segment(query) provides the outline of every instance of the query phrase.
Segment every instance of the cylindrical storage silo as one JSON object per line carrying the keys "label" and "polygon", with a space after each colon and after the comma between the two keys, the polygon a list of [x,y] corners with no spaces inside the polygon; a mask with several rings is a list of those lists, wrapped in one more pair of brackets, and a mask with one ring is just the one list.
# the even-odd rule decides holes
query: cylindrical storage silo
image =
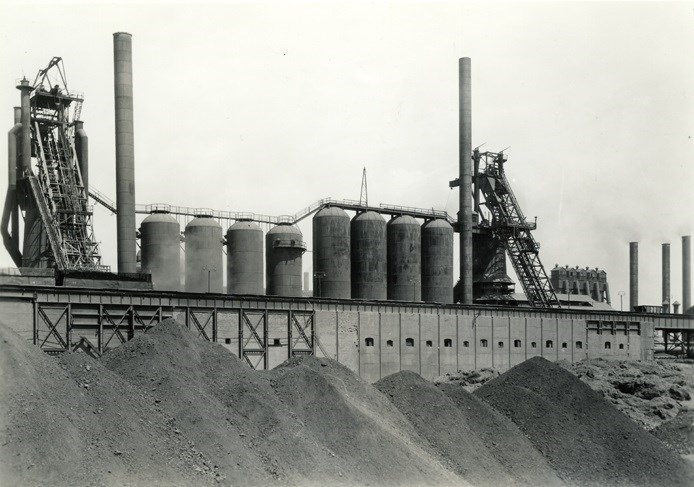
{"label": "cylindrical storage silo", "polygon": [[318,212],[313,219],[313,263],[314,277],[313,294],[317,297],[342,298],[350,298],[351,294],[350,231],[350,218],[344,210],[334,207],[327,207]]}
{"label": "cylindrical storage silo", "polygon": [[180,287],[180,225],[174,217],[166,213],[153,213],[143,220],[140,228],[141,250],[141,272],[152,274],[153,288],[157,290],[167,290],[178,291]]}
{"label": "cylindrical storage silo", "polygon": [[422,300],[426,302],[436,302],[444,304],[453,304],[453,242],[454,234],[452,226],[446,221],[442,219],[437,219],[425,223],[421,228],[421,273],[422,279],[421,286]]}
{"label": "cylindrical storage silo", "polygon": [[301,231],[297,227],[287,224],[281,224],[272,228],[266,235],[266,294],[271,295],[291,297],[302,297],[302,256],[306,248]]}
{"label": "cylindrical storage silo", "polygon": [[190,221],[185,229],[185,262],[186,266],[185,283],[186,291],[202,293],[221,293],[223,288],[222,281],[223,272],[222,245],[222,226],[210,216],[199,216]]}
{"label": "cylindrical storage silo", "polygon": [[258,295],[263,294],[263,233],[261,228],[256,224],[250,221],[238,221],[228,228],[226,235],[227,257],[227,294],[253,294]]}
{"label": "cylindrical storage silo", "polygon": [[350,227],[351,257],[351,298],[356,299],[386,300],[387,296],[387,265],[386,222],[380,214],[370,211],[359,214],[352,219]]}
{"label": "cylindrical storage silo", "polygon": [[387,262],[388,278],[387,295],[389,300],[410,301],[421,301],[421,231],[419,223],[411,216],[403,215],[389,221],[387,227]]}

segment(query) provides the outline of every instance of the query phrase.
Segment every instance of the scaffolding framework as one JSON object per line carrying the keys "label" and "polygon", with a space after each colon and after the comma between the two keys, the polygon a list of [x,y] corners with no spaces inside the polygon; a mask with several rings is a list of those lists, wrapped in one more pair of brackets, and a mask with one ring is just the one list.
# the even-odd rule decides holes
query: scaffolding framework
{"label": "scaffolding framework", "polygon": [[[481,227],[489,227],[504,245],[530,305],[541,308],[560,307],[559,301],[539,257],[539,243],[535,241],[531,231],[536,229],[536,222],[528,222],[525,217],[505,175],[504,163],[508,160],[503,153],[481,152],[475,150],[473,156],[475,163],[475,208],[482,217]],[[479,192],[484,196],[484,203],[480,203]],[[482,206],[486,207],[488,214],[480,210]]]}
{"label": "scaffolding framework", "polygon": [[[31,98],[31,131],[32,153],[36,160],[36,173],[25,174],[31,198],[38,209],[49,244],[48,265],[56,267],[59,271],[74,270],[108,271],[110,267],[102,265],[98,242],[94,239],[92,219],[92,207],[88,205],[88,194],[84,187],[75,149],[75,124],[80,114],[83,101],[82,95],[68,90],[61,58],[53,58],[47,67],[39,72],[34,83]],[[49,74],[52,69],[58,73],[58,78],[50,79]]]}

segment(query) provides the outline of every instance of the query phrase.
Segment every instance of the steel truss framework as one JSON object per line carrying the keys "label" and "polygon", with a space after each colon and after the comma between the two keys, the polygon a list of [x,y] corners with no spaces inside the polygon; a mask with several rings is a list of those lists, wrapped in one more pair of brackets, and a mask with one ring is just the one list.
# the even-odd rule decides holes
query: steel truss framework
{"label": "steel truss framework", "polygon": [[675,356],[679,358],[694,358],[694,330],[686,331],[680,330],[662,329],[655,339],[655,347],[656,351],[661,351],[669,355]]}
{"label": "steel truss framework", "polygon": [[[287,358],[304,354],[313,355],[315,351],[315,341],[314,310],[285,310],[217,308],[190,306],[166,306],[133,304],[57,303],[44,303],[33,299],[33,343],[48,353],[55,354],[77,349],[92,349],[94,354],[100,354],[146,332],[161,321],[175,316],[182,317],[186,327],[205,340],[216,342],[219,336],[219,315],[233,316],[238,324],[238,355],[254,369],[268,369],[269,348],[274,345],[268,341],[268,324],[270,320],[286,319],[286,334],[283,338],[287,344]],[[97,337],[93,342],[84,334]]]}
{"label": "steel truss framework", "polygon": [[[536,223],[527,221],[505,175],[504,164],[507,159],[503,153],[486,152],[482,153],[475,149],[474,155],[476,184],[485,199],[484,205],[490,214],[490,219],[482,214],[483,222],[479,225],[490,227],[493,233],[503,242],[515,271],[531,306],[541,308],[560,307],[559,301],[539,257],[539,245],[530,232],[536,228]],[[479,211],[480,206],[479,197],[475,191],[475,207]]]}

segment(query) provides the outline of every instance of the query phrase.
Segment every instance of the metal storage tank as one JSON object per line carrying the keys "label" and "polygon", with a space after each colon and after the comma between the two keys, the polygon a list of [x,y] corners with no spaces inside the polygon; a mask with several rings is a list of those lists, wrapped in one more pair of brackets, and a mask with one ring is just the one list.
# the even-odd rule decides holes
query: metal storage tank
{"label": "metal storage tank", "polygon": [[259,295],[264,293],[263,284],[263,231],[259,226],[251,221],[240,220],[230,226],[226,234],[227,260],[227,294],[254,294]]}
{"label": "metal storage tank", "polygon": [[151,274],[154,289],[179,291],[180,287],[180,226],[177,220],[169,214],[164,212],[157,212],[151,214],[142,221],[140,228],[141,250],[141,272]]}
{"label": "metal storage tank", "polygon": [[222,293],[223,262],[222,257],[222,226],[210,216],[200,215],[189,222],[185,229],[185,291],[203,293],[207,292],[216,293]]}
{"label": "metal storage tank", "polygon": [[421,301],[421,231],[419,223],[411,216],[403,215],[389,221],[387,227],[387,263],[388,277],[387,296],[389,300],[410,301]]}
{"label": "metal storage tank", "polygon": [[421,228],[421,252],[422,257],[421,266],[422,281],[421,286],[422,300],[428,302],[436,302],[444,304],[453,304],[453,256],[454,234],[452,226],[446,221],[441,218],[424,223]]}
{"label": "metal storage tank", "polygon": [[387,268],[386,223],[383,217],[377,213],[368,211],[359,214],[352,219],[350,227],[351,255],[351,298],[356,299],[364,299],[385,300],[387,296]]}
{"label": "metal storage tank", "polygon": [[306,248],[301,231],[295,226],[288,224],[279,224],[271,229],[266,236],[266,294],[271,295],[291,297],[302,297],[302,256]]}
{"label": "metal storage tank", "polygon": [[313,219],[313,263],[314,277],[313,294],[318,297],[341,298],[351,298],[350,225],[350,219],[346,212],[340,208],[334,207],[327,207],[318,212]]}

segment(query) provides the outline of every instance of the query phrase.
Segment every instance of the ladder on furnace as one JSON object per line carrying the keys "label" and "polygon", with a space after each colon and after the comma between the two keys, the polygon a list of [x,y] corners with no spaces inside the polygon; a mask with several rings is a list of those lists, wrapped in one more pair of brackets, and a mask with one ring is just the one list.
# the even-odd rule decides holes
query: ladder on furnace
{"label": "ladder on furnace", "polygon": [[475,153],[477,168],[482,157],[486,161],[485,167],[480,169],[476,175],[478,186],[485,199],[485,205],[491,214],[491,222],[486,222],[505,246],[515,271],[531,306],[546,308],[561,306],[539,257],[539,243],[535,241],[531,233],[536,227],[536,222],[527,222],[505,176],[504,163],[507,159],[503,153]]}

